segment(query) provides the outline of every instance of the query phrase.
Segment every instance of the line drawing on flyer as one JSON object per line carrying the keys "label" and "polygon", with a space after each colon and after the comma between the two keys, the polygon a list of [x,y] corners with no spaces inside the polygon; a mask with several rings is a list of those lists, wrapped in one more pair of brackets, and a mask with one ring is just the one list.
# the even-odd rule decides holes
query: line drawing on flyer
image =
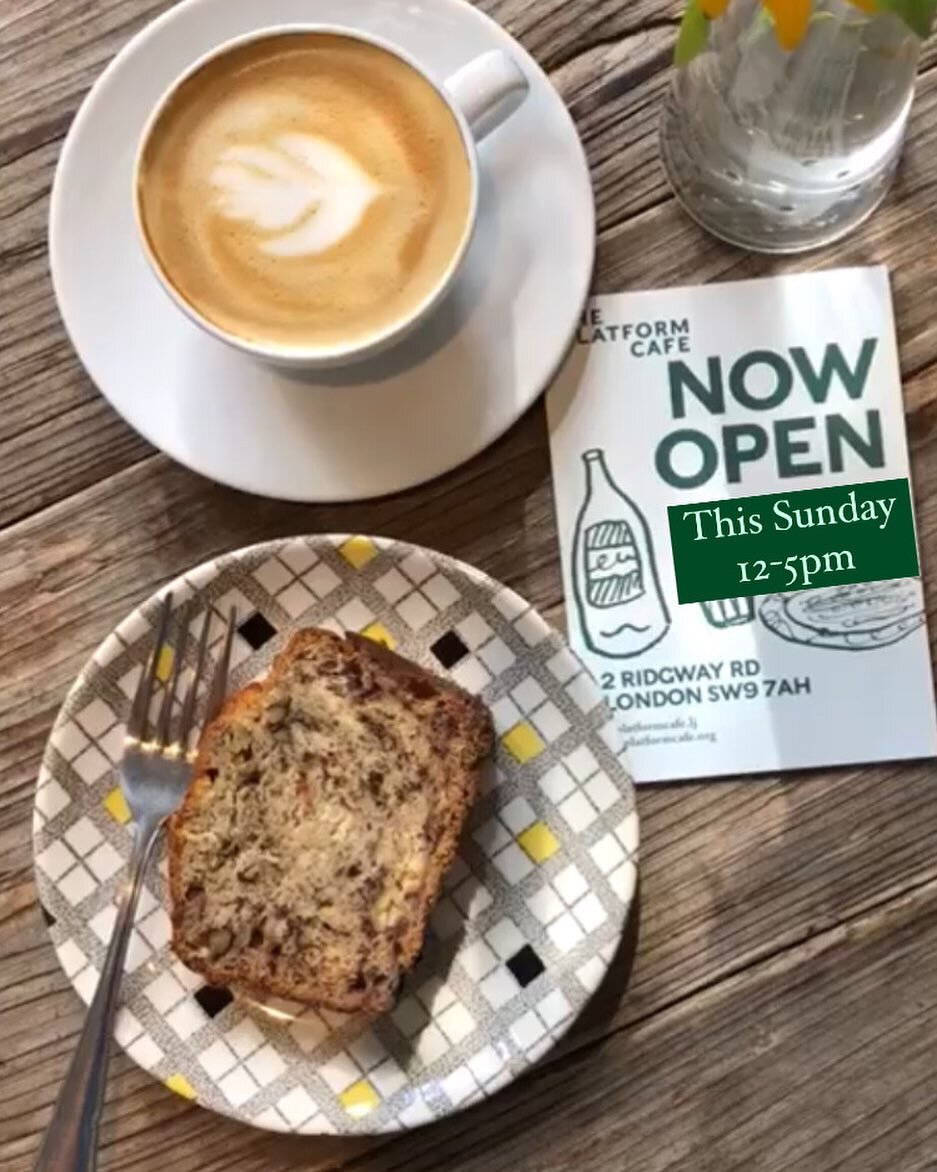
{"label": "line drawing on flyer", "polygon": [[920,580],[906,578],[803,590],[788,594],[766,595],[759,609],[759,619],[768,630],[787,641],[825,649],[856,651],[866,651],[896,643],[925,623],[925,611]]}
{"label": "line drawing on flyer", "polygon": [[572,559],[574,597],[584,643],[595,654],[611,658],[628,658],[642,654],[659,642],[671,627],[670,613],[660,584],[651,533],[645,516],[632,499],[615,483],[608,469],[604,449],[593,448],[582,452],[585,475],[584,496],[574,529]]}

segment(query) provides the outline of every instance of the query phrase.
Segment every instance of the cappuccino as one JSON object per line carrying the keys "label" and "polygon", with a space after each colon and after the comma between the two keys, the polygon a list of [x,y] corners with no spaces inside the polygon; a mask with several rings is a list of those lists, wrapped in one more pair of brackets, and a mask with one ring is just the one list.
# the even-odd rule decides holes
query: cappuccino
{"label": "cappuccino", "polygon": [[459,255],[471,220],[472,172],[461,130],[445,100],[419,72],[390,52],[362,40],[331,33],[301,32],[267,36],[236,46],[209,61],[175,88],[157,115],[142,146],[137,171],[137,210],[148,249],[168,284],[206,321],[244,342],[268,347],[341,348],[368,342],[411,317],[438,288]]}

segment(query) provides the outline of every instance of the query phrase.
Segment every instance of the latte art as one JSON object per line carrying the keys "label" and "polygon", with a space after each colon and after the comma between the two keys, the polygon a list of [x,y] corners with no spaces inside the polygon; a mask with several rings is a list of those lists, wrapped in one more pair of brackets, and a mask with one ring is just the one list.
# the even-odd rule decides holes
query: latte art
{"label": "latte art", "polygon": [[236,47],[209,62],[179,85],[159,114],[142,149],[137,174],[137,207],[149,252],[179,296],[213,324],[243,340],[266,346],[341,347],[375,338],[409,318],[440,284],[461,248],[470,218],[471,172],[459,126],[443,99],[419,73],[387,51],[350,37],[309,32],[267,36]]}
{"label": "latte art", "polygon": [[337,146],[316,136],[295,133],[282,135],[270,145],[233,145],[225,149],[211,173],[211,181],[217,193],[216,204],[221,214],[231,219],[246,221],[259,230],[258,247],[272,256],[297,256],[315,254],[332,247],[352,232],[380,189],[353,159]]}

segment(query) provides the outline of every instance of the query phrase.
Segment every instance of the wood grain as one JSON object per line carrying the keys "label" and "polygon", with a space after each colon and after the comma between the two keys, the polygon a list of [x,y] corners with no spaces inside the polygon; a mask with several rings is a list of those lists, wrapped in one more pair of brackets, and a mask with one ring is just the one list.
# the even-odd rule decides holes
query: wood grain
{"label": "wood grain", "polygon": [[[645,789],[640,796],[643,848],[640,948],[627,993],[619,973],[569,1038],[536,1072],[480,1108],[412,1136],[378,1142],[289,1140],[251,1131],[184,1104],[118,1054],[114,1061],[100,1166],[137,1172],[278,1172],[293,1169],[540,1171],[628,1168],[634,1172],[916,1172],[937,1167],[934,1054],[937,1043],[937,800],[933,764],[919,763]],[[335,507],[295,506],[251,498],[209,483],[153,453],[100,400],[72,354],[56,313],[46,269],[45,224],[52,171],[65,130],[81,97],[115,49],[167,4],[141,0],[86,0],[59,7],[48,0],[6,0],[0,12],[0,608],[5,618],[0,663],[0,1168],[29,1169],[83,1014],[50,948],[33,892],[29,824],[35,773],[49,726],[67,687],[98,640],[154,588],[198,561],[252,541],[304,532],[366,530],[424,543],[473,562],[524,593],[559,625],[563,612],[545,430],[539,408],[489,451],[443,480],[381,502]],[[608,290],[696,282],[842,264],[887,263],[892,271],[924,572],[937,573],[937,340],[927,246],[934,227],[932,188],[937,159],[937,50],[928,45],[905,159],[894,194],[861,233],[819,254],[784,262],[746,256],[705,236],[674,207],[657,160],[655,131],[680,4],[663,0],[494,0],[483,5],[538,57],[569,104],[587,148],[600,216],[597,288]],[[931,590],[931,632],[937,631],[937,593]]]}
{"label": "wood grain", "polygon": [[645,1020],[562,1059],[508,1091],[496,1112],[483,1109],[350,1162],[349,1167],[388,1172],[422,1172],[443,1167],[458,1172],[508,1172],[513,1168],[638,1168],[643,1172],[691,1168],[707,1172],[773,1172],[932,1168],[937,1123],[928,1107],[937,1079],[923,1032],[937,1005],[937,980],[922,990],[915,976],[934,958],[935,939],[920,928],[937,925],[937,888],[929,883],[888,908],[819,934],[803,949],[774,956]]}

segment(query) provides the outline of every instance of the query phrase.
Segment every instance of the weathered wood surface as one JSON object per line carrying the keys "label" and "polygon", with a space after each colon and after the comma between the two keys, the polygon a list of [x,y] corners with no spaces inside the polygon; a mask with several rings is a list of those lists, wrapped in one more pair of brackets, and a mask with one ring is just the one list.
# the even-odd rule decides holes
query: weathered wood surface
{"label": "weathered wood surface", "polygon": [[[372,1143],[281,1139],[252,1131],[188,1106],[117,1054],[113,1065],[100,1166],[134,1172],[255,1172],[347,1168],[356,1172],[623,1169],[641,1172],[915,1172],[937,1168],[937,852],[936,770],[925,762],[641,791],[643,855],[640,939],[630,986],[612,981],[568,1041],[535,1072],[484,1106],[412,1136]],[[557,623],[563,619],[545,429],[539,407],[489,452],[441,481],[383,502],[335,507],[290,506],[248,497],[208,483],[155,453],[116,418],[84,376],[58,321],[45,264],[45,224],[52,171],[70,116],[101,67],[135,30],[167,5],[151,0],[6,0],[0,8],[0,606],[4,619],[0,651],[0,1168],[29,1169],[82,1017],[47,939],[32,885],[29,822],[34,779],[45,736],[67,686],[96,642],[153,588],[195,562],[251,541],[299,532],[365,530],[416,540],[476,563],[529,596]],[[841,263],[887,262],[892,269],[925,576],[937,574],[937,340],[929,253],[935,222],[931,192],[937,170],[937,48],[927,49],[904,165],[894,194],[863,231],[841,245],[790,263],[745,256],[703,236],[673,205],[657,162],[655,130],[679,5],[661,0],[493,0],[485,4],[545,65],[574,112],[592,165],[601,225],[596,284],[601,291],[712,280]],[[930,590],[931,629],[937,631],[937,592]]]}

